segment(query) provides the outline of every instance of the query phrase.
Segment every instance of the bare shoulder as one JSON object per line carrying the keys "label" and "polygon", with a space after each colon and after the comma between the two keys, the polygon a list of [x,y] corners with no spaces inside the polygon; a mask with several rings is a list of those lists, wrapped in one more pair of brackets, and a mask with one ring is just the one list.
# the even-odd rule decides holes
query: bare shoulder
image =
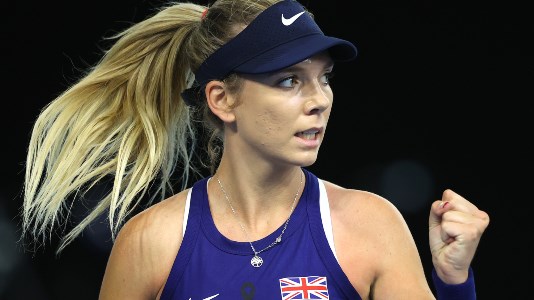
{"label": "bare shoulder", "polygon": [[380,255],[380,251],[392,246],[386,244],[400,237],[404,238],[412,236],[405,221],[401,213],[390,201],[383,197],[374,193],[362,190],[345,188],[327,181],[323,180],[326,190],[330,207],[334,236],[337,237],[337,242],[344,245],[340,248],[340,253],[343,254],[343,249],[349,249],[354,248],[351,253],[363,251]]}
{"label": "bare shoulder", "polygon": [[118,237],[128,235],[129,238],[136,237],[146,239],[152,242],[158,242],[163,239],[166,243],[170,242],[165,238],[175,236],[181,236],[182,231],[182,222],[188,189],[182,192],[155,204],[146,209],[140,213],[132,217],[123,227]]}
{"label": "bare shoulder", "polygon": [[332,213],[341,218],[348,218],[344,221],[383,223],[383,221],[388,220],[395,222],[401,221],[403,223],[404,219],[396,207],[390,201],[379,195],[368,191],[345,188],[330,182],[322,180],[325,185]]}
{"label": "bare shoulder", "polygon": [[[155,204],[128,220],[122,227],[117,236],[106,268],[100,295],[100,299],[116,299],[121,298],[138,299],[139,295],[148,298],[155,299],[165,282],[181,243],[182,239],[183,218],[186,199],[188,190],[186,190]],[[123,282],[128,282],[127,286]]]}
{"label": "bare shoulder", "polygon": [[[421,295],[421,299],[429,299],[430,294],[423,271],[416,245],[406,222],[399,210],[388,200],[372,192],[345,188],[323,180],[326,190],[330,207],[335,249],[339,263],[353,285],[364,299],[373,298],[397,299],[401,295]],[[411,290],[407,289],[410,285]]]}
{"label": "bare shoulder", "polygon": [[183,221],[184,212],[187,194],[187,190],[153,205],[130,219],[123,227],[117,237],[116,242],[129,243],[134,243],[138,242],[143,247],[143,251],[148,251],[155,254],[160,258],[166,252],[175,252],[171,255],[175,255],[182,239]]}

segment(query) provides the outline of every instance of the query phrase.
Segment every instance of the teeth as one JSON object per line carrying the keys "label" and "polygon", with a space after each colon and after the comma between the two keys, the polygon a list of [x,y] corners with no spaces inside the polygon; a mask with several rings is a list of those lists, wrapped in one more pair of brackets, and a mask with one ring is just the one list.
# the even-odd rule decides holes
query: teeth
{"label": "teeth", "polygon": [[299,135],[301,138],[311,140],[311,139],[315,139],[316,133],[319,132],[315,130],[313,131],[309,131],[301,132]]}
{"label": "teeth", "polygon": [[315,133],[302,133],[302,138],[310,140],[315,138]]}

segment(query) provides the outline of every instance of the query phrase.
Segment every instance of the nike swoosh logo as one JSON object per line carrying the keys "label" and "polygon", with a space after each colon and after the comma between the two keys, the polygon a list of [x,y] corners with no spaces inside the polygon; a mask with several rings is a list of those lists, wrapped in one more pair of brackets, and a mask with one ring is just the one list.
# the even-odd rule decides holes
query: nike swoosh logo
{"label": "nike swoosh logo", "polygon": [[[204,300],[209,300],[214,298],[218,296],[220,294],[216,294],[216,295],[211,296],[207,298],[202,299]],[[188,299],[191,300],[191,298]]]}
{"label": "nike swoosh logo", "polygon": [[304,13],[304,12],[305,11],[301,12],[288,19],[286,19],[282,13],[282,17],[281,15],[282,22],[285,26],[289,26],[290,25]]}

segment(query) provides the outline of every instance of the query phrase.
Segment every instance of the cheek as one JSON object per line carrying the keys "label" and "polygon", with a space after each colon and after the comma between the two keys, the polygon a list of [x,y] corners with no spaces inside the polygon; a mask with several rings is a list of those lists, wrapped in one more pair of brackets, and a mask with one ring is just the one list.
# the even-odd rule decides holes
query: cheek
{"label": "cheek", "polygon": [[324,115],[327,121],[328,121],[329,118],[332,110],[332,106],[331,104],[329,108],[325,110]]}
{"label": "cheek", "polygon": [[257,127],[261,132],[270,136],[280,131],[284,126],[284,120],[277,111],[267,109],[258,114],[256,120],[255,118],[255,123]]}

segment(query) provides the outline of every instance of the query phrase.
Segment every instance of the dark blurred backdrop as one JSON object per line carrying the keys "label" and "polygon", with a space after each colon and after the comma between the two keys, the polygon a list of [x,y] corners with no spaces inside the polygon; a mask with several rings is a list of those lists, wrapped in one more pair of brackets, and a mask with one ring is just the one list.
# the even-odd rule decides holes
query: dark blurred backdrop
{"label": "dark blurred backdrop", "polygon": [[[530,286],[532,227],[530,220],[532,175],[531,161],[533,80],[534,76],[533,51],[534,23],[529,10],[514,2],[431,1],[423,0],[396,1],[302,1],[315,15],[324,32],[350,40],[358,46],[359,56],[353,63],[337,65],[333,83],[335,102],[326,137],[316,164],[309,168],[321,177],[347,187],[367,190],[383,195],[397,205],[405,217],[418,245],[427,275],[432,268],[427,233],[429,206],[445,188],[452,188],[490,214],[491,223],[483,237],[474,263],[479,299],[494,299],[499,293],[506,299],[525,299]],[[96,299],[111,244],[102,219],[57,257],[53,243],[34,253],[24,252],[18,244],[22,185],[26,148],[32,124],[40,110],[100,57],[103,36],[107,36],[143,19],[164,1],[28,1],[8,2],[2,18],[2,62],[3,106],[2,178],[0,189],[0,300],[27,299]]]}

